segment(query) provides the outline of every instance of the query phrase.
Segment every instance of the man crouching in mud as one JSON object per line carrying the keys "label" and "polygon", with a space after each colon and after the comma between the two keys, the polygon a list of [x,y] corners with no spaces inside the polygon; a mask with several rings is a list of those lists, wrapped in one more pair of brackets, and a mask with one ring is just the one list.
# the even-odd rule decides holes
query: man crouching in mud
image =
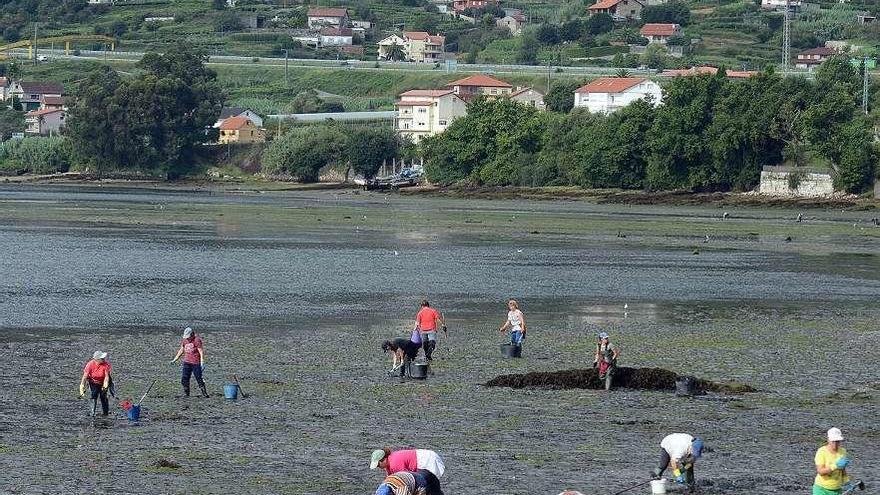
{"label": "man crouching in mud", "polygon": [[674,433],[664,437],[661,443],[661,453],[659,465],[652,471],[653,479],[659,479],[667,467],[671,469],[675,482],[687,484],[690,491],[695,490],[694,463],[701,457],[704,446],[702,440],[685,433]]}

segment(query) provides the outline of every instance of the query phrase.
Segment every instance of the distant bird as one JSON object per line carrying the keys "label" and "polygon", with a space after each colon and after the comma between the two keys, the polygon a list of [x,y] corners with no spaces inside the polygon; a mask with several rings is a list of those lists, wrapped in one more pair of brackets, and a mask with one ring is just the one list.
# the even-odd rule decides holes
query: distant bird
{"label": "distant bird", "polygon": [[792,240],[791,236],[787,236],[785,239],[785,242],[791,242]]}
{"label": "distant bird", "polygon": [[709,235],[706,235],[703,241],[704,243],[708,243],[710,239]]}
{"label": "distant bird", "polygon": [[880,226],[880,219],[876,218],[872,218],[872,224],[875,226]]}
{"label": "distant bird", "polygon": [[724,212],[722,216],[722,219],[728,219],[730,216],[728,212]]}
{"label": "distant bird", "polygon": [[797,217],[796,222],[801,223],[803,219],[803,216],[800,212]]}
{"label": "distant bird", "polygon": [[694,250],[692,254],[694,255],[698,255],[700,254],[699,250]]}
{"label": "distant bird", "polygon": [[400,253],[396,250],[393,251],[394,255],[394,256],[398,256],[399,254]]}
{"label": "distant bird", "polygon": [[365,214],[363,217],[362,215],[362,220],[365,221],[367,220],[367,216]]}
{"label": "distant bird", "polygon": [[625,302],[624,307],[625,310],[628,309],[628,304],[626,303]]}
{"label": "distant bird", "polygon": [[621,233],[622,232],[618,231],[617,236],[619,238],[626,238],[626,235]]}
{"label": "distant bird", "polygon": [[517,249],[517,253],[522,253],[523,251],[523,249]]}

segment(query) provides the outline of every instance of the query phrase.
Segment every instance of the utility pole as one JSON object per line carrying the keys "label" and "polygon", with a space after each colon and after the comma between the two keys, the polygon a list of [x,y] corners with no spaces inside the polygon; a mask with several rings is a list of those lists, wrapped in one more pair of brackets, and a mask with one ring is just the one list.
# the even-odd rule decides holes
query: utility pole
{"label": "utility pole", "polygon": [[870,83],[868,71],[868,58],[866,55],[863,59],[862,69],[863,71],[862,104],[862,108],[866,115],[868,114],[868,110],[869,88]]}
{"label": "utility pole", "polygon": [[790,58],[791,34],[791,30],[790,26],[791,20],[791,4],[790,0],[786,0],[784,13],[783,36],[782,71],[784,77],[789,70]]}
{"label": "utility pole", "polygon": [[34,29],[33,50],[33,65],[37,65],[38,56],[37,55],[37,21],[34,21]]}
{"label": "utility pole", "polygon": [[551,68],[552,58],[548,60],[547,81],[547,91],[549,94],[549,92],[551,88]]}
{"label": "utility pole", "polygon": [[289,87],[288,68],[288,49],[284,49],[285,65],[285,85]]}

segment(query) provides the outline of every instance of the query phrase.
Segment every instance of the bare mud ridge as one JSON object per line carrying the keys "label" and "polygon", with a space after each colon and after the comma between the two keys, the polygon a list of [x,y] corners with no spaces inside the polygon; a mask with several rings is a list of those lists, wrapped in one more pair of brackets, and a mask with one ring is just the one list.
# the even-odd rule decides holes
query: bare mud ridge
{"label": "bare mud ridge", "polygon": [[[552,389],[592,389],[599,390],[604,388],[604,381],[600,380],[596,369],[572,369],[550,372],[532,372],[524,374],[513,374],[501,375],[490,380],[484,385],[492,387],[529,388]],[[675,381],[680,376],[671,371],[660,368],[641,368],[619,367],[613,377],[613,386],[619,388],[662,391],[675,391]],[[748,385],[734,382],[726,383],[719,383],[697,378],[695,383],[698,393],[714,392],[721,393],[739,393],[756,392],[757,390]]]}

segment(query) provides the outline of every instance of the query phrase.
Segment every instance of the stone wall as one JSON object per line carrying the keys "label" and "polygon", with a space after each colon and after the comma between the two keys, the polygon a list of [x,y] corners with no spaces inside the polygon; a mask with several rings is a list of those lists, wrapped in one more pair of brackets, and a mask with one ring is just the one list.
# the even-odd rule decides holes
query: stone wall
{"label": "stone wall", "polygon": [[767,195],[777,196],[802,197],[827,197],[834,194],[832,179],[830,173],[804,172],[796,189],[791,189],[789,182],[790,170],[781,170],[776,167],[767,167],[761,174],[759,193]]}

